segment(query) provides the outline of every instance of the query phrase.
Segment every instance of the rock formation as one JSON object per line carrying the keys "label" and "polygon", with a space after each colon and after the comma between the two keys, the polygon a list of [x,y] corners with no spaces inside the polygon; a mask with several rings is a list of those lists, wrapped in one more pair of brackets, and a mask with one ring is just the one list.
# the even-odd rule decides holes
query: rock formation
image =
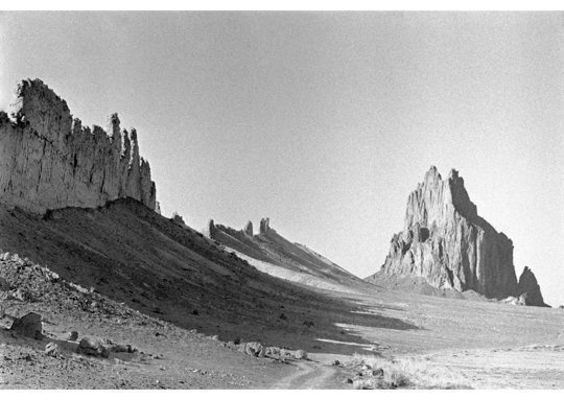
{"label": "rock formation", "polygon": [[490,224],[478,215],[476,206],[471,202],[464,186],[464,182],[456,170],[451,170],[447,179],[443,180],[434,166],[425,175],[424,181],[408,197],[404,230],[393,236],[389,253],[381,269],[381,273],[399,276],[411,276],[422,277],[432,286],[463,291],[471,289],[490,298],[505,298],[517,294],[517,282],[513,261],[513,245],[511,240],[504,234],[495,230]]}
{"label": "rock formation", "polygon": [[244,232],[248,235],[252,237],[254,234],[252,221],[248,221],[246,225],[245,224]]}
{"label": "rock formation", "polygon": [[19,318],[15,319],[10,329],[15,332],[24,336],[30,337],[40,341],[44,337],[43,332],[43,328],[42,319],[41,315],[34,312],[30,312]]}
{"label": "rock formation", "polygon": [[187,225],[184,220],[182,216],[176,212],[173,212],[173,214],[171,218],[172,222],[182,227],[187,227]]}
{"label": "rock formation", "polygon": [[523,271],[519,279],[517,291],[518,296],[522,299],[525,305],[534,306],[547,306],[544,301],[541,291],[535,276],[529,267],[525,266]]}
{"label": "rock formation", "polygon": [[260,234],[264,234],[268,232],[270,230],[270,226],[269,225],[270,221],[269,218],[262,218],[260,222],[259,231]]}
{"label": "rock formation", "polygon": [[118,198],[131,197],[154,210],[156,206],[156,188],[151,176],[149,163],[140,157],[136,130],[120,131],[120,122],[117,114],[112,115],[109,135],[100,127],[83,127],[79,119],[73,119],[67,104],[41,81],[36,79],[23,81],[18,87],[18,100],[14,123],[9,119],[6,113],[0,111],[0,201],[9,206],[15,206],[28,211],[43,214],[46,210],[70,207],[95,208]]}

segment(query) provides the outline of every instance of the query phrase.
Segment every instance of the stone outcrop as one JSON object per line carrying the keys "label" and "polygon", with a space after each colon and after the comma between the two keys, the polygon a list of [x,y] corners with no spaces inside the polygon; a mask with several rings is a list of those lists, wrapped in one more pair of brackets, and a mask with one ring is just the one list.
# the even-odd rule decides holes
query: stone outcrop
{"label": "stone outcrop", "polygon": [[244,233],[248,234],[247,235],[252,237],[254,234],[253,225],[251,221],[248,221],[244,228]]}
{"label": "stone outcrop", "polygon": [[15,122],[10,120],[6,113],[0,113],[0,201],[9,206],[15,206],[28,211],[42,214],[48,210],[69,207],[92,208],[105,205],[109,201],[127,197],[135,199],[152,209],[156,210],[156,190],[151,174],[149,163],[140,157],[137,134],[134,129],[129,132],[120,130],[120,123],[117,113],[111,116],[109,134],[97,125],[92,128],[83,127],[79,119],[73,119],[66,102],[59,97],[40,80],[25,80],[18,87],[17,110],[14,114]]}
{"label": "stone outcrop", "polygon": [[210,219],[207,225],[205,229],[204,227],[204,235],[210,238],[214,238],[214,235],[217,230],[213,219]]}
{"label": "stone outcrop", "polygon": [[82,338],[76,350],[77,354],[83,354],[97,357],[108,358],[110,352],[105,343],[101,338],[87,336]]}
{"label": "stone outcrop", "polygon": [[486,221],[478,215],[476,206],[472,203],[464,186],[464,182],[456,170],[451,170],[448,178],[443,180],[434,166],[426,174],[423,182],[409,195],[403,231],[393,236],[389,253],[381,269],[381,273],[398,276],[412,276],[421,277],[434,287],[445,289],[454,289],[460,291],[473,290],[490,298],[504,298],[517,295],[517,282],[513,261],[513,243],[505,234],[498,232]]}
{"label": "stone outcrop", "polygon": [[187,227],[187,226],[182,216],[176,212],[174,212],[171,218],[172,222],[182,227]]}
{"label": "stone outcrop", "polygon": [[264,234],[268,232],[270,229],[270,225],[269,227],[270,222],[269,218],[262,218],[260,222],[259,231],[260,234]]}
{"label": "stone outcrop", "polygon": [[523,271],[519,279],[517,291],[517,295],[521,298],[525,305],[534,306],[540,306],[542,307],[547,306],[544,301],[541,291],[535,276],[529,267],[525,266]]}
{"label": "stone outcrop", "polygon": [[34,312],[30,312],[21,317],[22,318],[15,319],[11,327],[11,330],[21,335],[39,340],[43,339],[43,331],[42,316]]}

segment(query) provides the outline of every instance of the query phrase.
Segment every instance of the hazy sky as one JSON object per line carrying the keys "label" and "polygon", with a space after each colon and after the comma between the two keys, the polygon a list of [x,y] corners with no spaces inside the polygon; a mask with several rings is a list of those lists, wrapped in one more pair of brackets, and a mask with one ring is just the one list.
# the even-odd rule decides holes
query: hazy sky
{"label": "hazy sky", "polygon": [[392,234],[402,229],[407,197],[433,163],[445,177],[451,167],[459,170],[479,213],[514,241],[517,274],[526,264],[533,268],[549,304],[564,304],[564,13],[202,13],[186,12],[140,13],[6,13],[0,14],[0,108],[5,109],[19,79],[38,76],[67,101],[74,115],[87,124],[107,125],[108,116],[117,110],[124,128],[137,127],[142,154],[150,161],[162,208],[166,216],[177,210],[191,226],[201,229],[209,218],[236,228],[269,215],[273,227],[289,238],[306,244],[363,278],[377,270],[384,261]]}

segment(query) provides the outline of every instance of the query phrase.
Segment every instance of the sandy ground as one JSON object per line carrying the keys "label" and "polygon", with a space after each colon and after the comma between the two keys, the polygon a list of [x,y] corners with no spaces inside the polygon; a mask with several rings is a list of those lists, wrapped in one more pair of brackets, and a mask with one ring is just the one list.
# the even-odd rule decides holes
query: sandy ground
{"label": "sandy ground", "polygon": [[[0,248],[33,259],[25,265],[8,257],[0,263],[0,275],[10,287],[0,290],[0,310],[5,314],[0,323],[0,386],[4,388],[352,388],[347,381],[359,373],[345,364],[354,356],[404,361],[420,374],[440,368],[446,369],[474,388],[564,388],[564,310],[516,306],[492,302],[425,296],[372,285],[349,286],[347,291],[331,290],[276,279],[263,273],[194,232],[171,225],[170,221],[127,204],[119,204],[104,210],[67,210],[40,220],[15,212],[1,212]],[[308,351],[311,360],[286,363],[245,355],[224,344],[236,339]],[[81,336],[93,335],[138,348],[133,355],[117,354],[105,359],[76,354],[77,341],[66,340],[68,332],[75,330]],[[47,337],[41,341],[21,337],[7,330],[13,319],[31,310],[42,314]],[[19,287],[33,292],[32,301],[10,298],[9,293]],[[55,358],[44,353],[46,343],[57,342],[60,352]],[[62,277],[55,281],[42,272],[46,265]],[[69,284],[77,283],[88,289],[79,290]]]}

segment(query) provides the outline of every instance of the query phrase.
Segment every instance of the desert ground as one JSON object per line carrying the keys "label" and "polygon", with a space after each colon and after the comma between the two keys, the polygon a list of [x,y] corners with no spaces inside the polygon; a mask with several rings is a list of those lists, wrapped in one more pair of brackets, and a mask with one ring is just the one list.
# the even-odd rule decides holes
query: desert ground
{"label": "desert ground", "polygon": [[[267,275],[194,231],[180,227],[132,202],[121,202],[96,210],[67,209],[39,219],[20,212],[3,210],[2,221],[0,276],[1,280],[0,383],[4,389],[72,388],[93,389],[161,388],[180,389],[216,388],[235,389],[465,388],[491,388],[564,389],[564,313],[562,309],[516,306],[477,298],[465,299],[427,295],[365,282],[350,283],[345,291],[331,286],[283,280]],[[42,315],[44,335],[39,341],[10,330],[13,320],[32,311]],[[128,351],[112,351],[106,358],[76,352],[84,336],[103,338],[106,342],[130,347]],[[251,355],[240,347],[248,342],[308,353],[306,358]],[[119,233],[119,225],[139,234],[125,237]],[[49,342],[57,345],[56,352],[45,351]],[[150,258],[154,247],[161,249],[158,257]],[[205,251],[207,255],[207,262],[200,255]]]}

